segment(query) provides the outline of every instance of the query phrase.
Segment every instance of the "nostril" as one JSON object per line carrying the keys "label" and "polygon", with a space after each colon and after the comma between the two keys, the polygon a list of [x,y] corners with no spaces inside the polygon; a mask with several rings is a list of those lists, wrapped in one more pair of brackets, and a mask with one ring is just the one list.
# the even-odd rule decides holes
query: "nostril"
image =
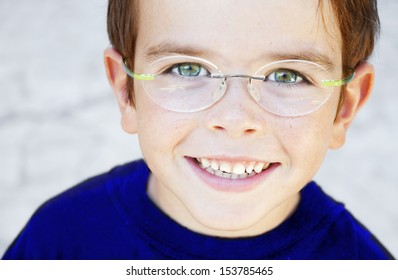
{"label": "nostril", "polygon": [[231,128],[229,129],[223,126],[219,125],[215,125],[213,126],[212,127],[213,131],[226,132],[227,132],[232,135],[240,136],[245,135],[250,135],[255,134],[257,130],[256,128],[240,129],[235,126],[235,128]]}
{"label": "nostril", "polygon": [[213,130],[221,131],[225,130],[225,128],[221,126],[216,125],[212,127],[215,129]]}
{"label": "nostril", "polygon": [[256,132],[256,129],[246,129],[245,132],[247,134],[252,134]]}

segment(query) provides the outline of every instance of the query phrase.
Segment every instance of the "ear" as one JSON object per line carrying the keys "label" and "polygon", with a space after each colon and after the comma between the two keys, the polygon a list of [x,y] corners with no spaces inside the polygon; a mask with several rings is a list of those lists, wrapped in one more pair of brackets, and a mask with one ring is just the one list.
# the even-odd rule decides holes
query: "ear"
{"label": "ear", "polygon": [[340,109],[337,115],[333,126],[332,139],[329,147],[333,149],[340,148],[345,142],[347,130],[359,110],[367,101],[371,93],[374,82],[374,69],[372,65],[367,63],[362,63],[356,68],[354,80],[347,85],[344,94],[344,99]]}
{"label": "ear", "polygon": [[128,133],[133,134],[137,132],[137,122],[136,112],[135,108],[131,105],[127,99],[126,77],[127,76],[123,69],[121,65],[122,61],[122,56],[112,47],[108,47],[104,52],[104,61],[107,77],[109,82],[117,101],[122,116],[121,123],[123,129]]}

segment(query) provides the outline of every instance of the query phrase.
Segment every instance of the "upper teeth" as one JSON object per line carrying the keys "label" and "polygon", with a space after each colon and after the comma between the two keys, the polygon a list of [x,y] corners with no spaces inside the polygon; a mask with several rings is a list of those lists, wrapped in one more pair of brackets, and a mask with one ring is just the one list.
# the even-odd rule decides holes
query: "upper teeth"
{"label": "upper teeth", "polygon": [[269,167],[270,163],[260,162],[236,162],[220,161],[211,159],[203,158],[197,158],[196,160],[200,163],[201,167],[209,171],[213,171],[217,175],[221,171],[225,173],[230,173],[232,176],[233,174],[240,175],[254,175],[254,172],[259,174],[263,170]]}

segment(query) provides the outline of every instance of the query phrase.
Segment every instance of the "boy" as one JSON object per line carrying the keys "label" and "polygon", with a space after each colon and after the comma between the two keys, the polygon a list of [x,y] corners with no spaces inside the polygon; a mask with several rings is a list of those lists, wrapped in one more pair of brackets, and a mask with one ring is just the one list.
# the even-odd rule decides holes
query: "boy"
{"label": "boy", "polygon": [[129,133],[138,133],[141,149],[145,160],[130,163],[88,180],[45,203],[35,214],[5,254],[4,259],[386,259],[393,258],[386,250],[343,206],[329,197],[311,180],[320,166],[328,148],[336,149],[343,145],[346,132],[356,113],[366,101],[372,89],[374,74],[372,66],[365,62],[373,50],[374,38],[378,30],[376,1],[327,1],[307,0],[286,2],[257,0],[245,1],[220,0],[184,1],[122,1],[110,0],[108,10],[108,31],[112,47],[105,50],[105,64],[109,81],[118,102],[122,117],[122,127]]}

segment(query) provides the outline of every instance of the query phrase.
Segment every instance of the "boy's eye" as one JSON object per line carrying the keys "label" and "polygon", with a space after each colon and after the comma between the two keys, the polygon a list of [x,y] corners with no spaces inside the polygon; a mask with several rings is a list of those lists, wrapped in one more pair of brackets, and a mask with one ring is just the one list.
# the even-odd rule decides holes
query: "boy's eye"
{"label": "boy's eye", "polygon": [[292,70],[284,69],[280,69],[273,72],[269,75],[268,74],[267,80],[273,81],[279,83],[283,83],[290,84],[299,83],[303,81],[303,78],[296,72]]}
{"label": "boy's eye", "polygon": [[177,74],[181,76],[188,77],[195,77],[199,76],[208,75],[208,71],[199,64],[195,63],[184,63],[176,65],[172,68],[172,72]]}

